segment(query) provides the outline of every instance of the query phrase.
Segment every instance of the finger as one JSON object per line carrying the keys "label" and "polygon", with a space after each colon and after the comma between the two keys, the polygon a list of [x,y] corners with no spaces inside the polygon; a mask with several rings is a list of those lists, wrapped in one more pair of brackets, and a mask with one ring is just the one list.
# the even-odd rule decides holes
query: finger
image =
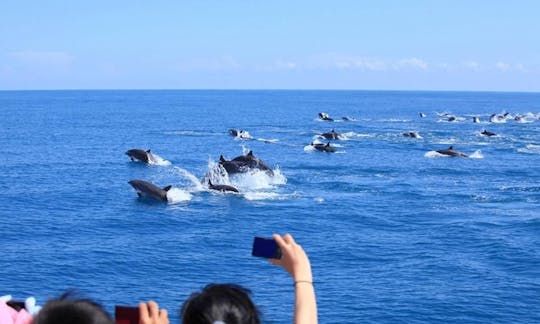
{"label": "finger", "polygon": [[145,303],[141,302],[140,304],[139,302],[139,314],[141,321],[148,321],[149,319],[148,307],[147,306]]}
{"label": "finger", "polygon": [[161,311],[160,309],[160,318],[162,323],[169,323],[168,316],[168,311],[166,309],[162,309]]}
{"label": "finger", "polygon": [[292,236],[288,233],[286,234],[285,234],[283,238],[285,242],[286,242],[290,244],[294,244],[295,242],[295,241]]}
{"label": "finger", "polygon": [[281,260],[275,259],[268,259],[269,262],[274,265],[281,266],[282,264]]}
{"label": "finger", "polygon": [[149,301],[148,304],[149,311],[150,317],[154,318],[158,317],[159,311],[159,309],[157,303],[153,301]]}
{"label": "finger", "polygon": [[286,245],[287,244],[282,237],[278,234],[274,234],[273,237],[276,242],[281,249],[283,249]]}

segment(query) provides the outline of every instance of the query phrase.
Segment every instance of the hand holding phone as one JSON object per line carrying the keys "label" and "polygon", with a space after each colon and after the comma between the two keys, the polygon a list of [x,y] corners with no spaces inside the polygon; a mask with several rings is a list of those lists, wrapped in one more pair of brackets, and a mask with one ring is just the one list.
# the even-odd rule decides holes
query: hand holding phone
{"label": "hand holding phone", "polygon": [[253,242],[252,253],[253,256],[266,258],[277,259],[281,259],[282,253],[281,255],[281,250],[274,239],[272,238],[255,237]]}

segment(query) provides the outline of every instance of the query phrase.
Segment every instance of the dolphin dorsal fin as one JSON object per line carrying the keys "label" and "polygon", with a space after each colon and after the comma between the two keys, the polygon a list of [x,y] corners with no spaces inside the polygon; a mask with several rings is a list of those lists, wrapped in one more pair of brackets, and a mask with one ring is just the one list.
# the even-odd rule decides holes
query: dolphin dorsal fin
{"label": "dolphin dorsal fin", "polygon": [[247,155],[248,156],[250,157],[253,156],[253,152],[250,150]]}
{"label": "dolphin dorsal fin", "polygon": [[220,155],[220,160],[219,158],[220,162],[225,162],[226,161],[224,157],[222,156],[224,155]]}
{"label": "dolphin dorsal fin", "polygon": [[328,148],[330,146],[330,142],[329,141],[326,145]]}
{"label": "dolphin dorsal fin", "polygon": [[331,131],[332,133],[335,132],[333,128]]}
{"label": "dolphin dorsal fin", "polygon": [[163,188],[164,191],[169,191],[172,187],[172,185],[169,185]]}
{"label": "dolphin dorsal fin", "polygon": [[211,186],[213,186],[213,183],[212,185],[210,178],[208,181],[208,185]]}
{"label": "dolphin dorsal fin", "polygon": [[147,153],[151,153],[151,150],[149,149],[145,152]]}
{"label": "dolphin dorsal fin", "polygon": [[449,150],[453,150],[453,146],[449,146],[448,150],[449,148]]}

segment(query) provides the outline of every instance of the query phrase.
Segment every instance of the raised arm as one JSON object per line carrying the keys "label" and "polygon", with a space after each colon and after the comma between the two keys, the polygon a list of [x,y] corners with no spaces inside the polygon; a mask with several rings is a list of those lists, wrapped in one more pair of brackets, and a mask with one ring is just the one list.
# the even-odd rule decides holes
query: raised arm
{"label": "raised arm", "polygon": [[274,234],[273,237],[281,249],[282,255],[282,259],[270,259],[271,263],[282,267],[290,274],[294,282],[295,294],[294,324],[317,324],[318,322],[316,301],[310,262],[302,246],[296,243],[291,235],[287,234],[282,237],[278,234]]}

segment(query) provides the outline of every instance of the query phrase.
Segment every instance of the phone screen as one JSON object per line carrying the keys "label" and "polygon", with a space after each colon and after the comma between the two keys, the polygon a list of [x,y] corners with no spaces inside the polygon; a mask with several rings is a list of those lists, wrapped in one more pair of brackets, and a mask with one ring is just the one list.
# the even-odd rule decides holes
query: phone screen
{"label": "phone screen", "polygon": [[122,306],[116,305],[115,308],[115,323],[118,324],[139,324],[139,309],[138,307],[126,306]]}
{"label": "phone screen", "polygon": [[281,257],[281,251],[279,247],[273,238],[255,237],[253,242],[252,255],[258,257],[278,259],[282,258]]}

